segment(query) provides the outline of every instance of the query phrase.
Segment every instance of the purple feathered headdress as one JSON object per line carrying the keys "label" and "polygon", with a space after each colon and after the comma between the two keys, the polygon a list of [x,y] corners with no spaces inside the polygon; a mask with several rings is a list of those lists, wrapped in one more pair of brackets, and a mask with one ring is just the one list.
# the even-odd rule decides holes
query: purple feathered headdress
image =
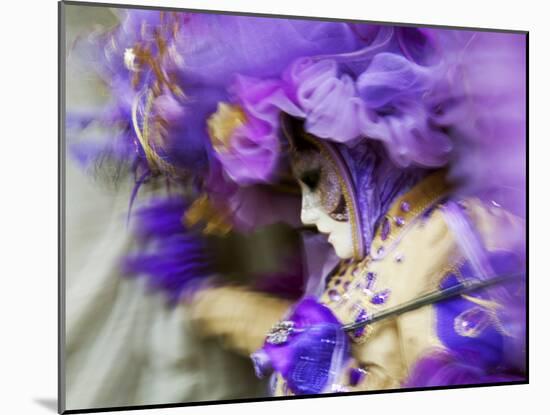
{"label": "purple feathered headdress", "polygon": [[[416,173],[403,179],[398,172],[445,167],[458,195],[483,197],[521,215],[525,213],[525,146],[526,142],[525,37],[521,34],[481,32],[368,24],[146,10],[125,10],[120,13],[120,23],[109,31],[92,33],[78,40],[70,53],[93,67],[110,92],[110,102],[97,108],[84,108],[67,115],[68,139],[89,126],[99,126],[104,135],[93,141],[80,140],[69,143],[72,154],[85,166],[106,155],[116,161],[129,163],[135,174],[137,187],[158,176],[191,190],[192,197],[205,194],[231,224],[245,230],[281,220],[297,224],[297,197],[275,192],[285,175],[286,155],[280,132],[282,113],[302,120],[304,130],[338,149],[356,188],[370,188],[377,184],[390,201],[408,183],[390,188],[369,181],[373,167],[383,165],[395,176],[391,183],[414,181]],[[381,197],[371,198],[362,190],[357,200],[362,206],[362,232],[367,246],[374,224],[386,203]],[[372,158],[373,147],[384,163],[365,163]],[[281,210],[272,206],[292,206]]]}
{"label": "purple feathered headdress", "polygon": [[[389,157],[397,167],[414,166],[428,168],[448,166],[452,178],[461,183],[463,193],[490,197],[514,211],[523,213],[525,161],[520,156],[525,146],[525,40],[521,34],[479,32],[259,17],[129,10],[122,13],[119,26],[107,33],[95,33],[79,41],[76,50],[92,63],[113,94],[108,106],[69,114],[69,126],[83,127],[93,120],[116,128],[115,139],[104,143],[115,157],[131,159],[135,167],[178,178],[189,172],[206,179],[221,166],[226,189],[236,185],[275,181],[283,154],[280,141],[279,114],[284,113],[303,119],[306,131],[322,139],[351,146],[362,140],[375,140],[382,143]],[[74,153],[83,161],[91,160],[92,148],[74,146]]]}

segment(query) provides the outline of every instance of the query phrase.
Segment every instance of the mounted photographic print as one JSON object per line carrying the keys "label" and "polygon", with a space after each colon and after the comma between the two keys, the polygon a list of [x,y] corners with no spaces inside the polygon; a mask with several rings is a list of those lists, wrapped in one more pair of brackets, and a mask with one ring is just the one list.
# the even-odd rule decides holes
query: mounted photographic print
{"label": "mounted photographic print", "polygon": [[162,407],[357,394],[527,382],[527,64],[528,32],[309,18],[71,2],[60,2],[60,412]]}

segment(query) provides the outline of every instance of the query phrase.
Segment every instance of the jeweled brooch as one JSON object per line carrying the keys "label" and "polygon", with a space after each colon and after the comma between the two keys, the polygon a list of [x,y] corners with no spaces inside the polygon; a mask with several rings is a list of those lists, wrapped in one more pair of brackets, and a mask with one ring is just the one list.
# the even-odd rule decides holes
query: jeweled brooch
{"label": "jeweled brooch", "polygon": [[273,326],[267,335],[266,342],[270,344],[282,344],[288,341],[289,336],[294,332],[295,326],[293,321],[280,321]]}

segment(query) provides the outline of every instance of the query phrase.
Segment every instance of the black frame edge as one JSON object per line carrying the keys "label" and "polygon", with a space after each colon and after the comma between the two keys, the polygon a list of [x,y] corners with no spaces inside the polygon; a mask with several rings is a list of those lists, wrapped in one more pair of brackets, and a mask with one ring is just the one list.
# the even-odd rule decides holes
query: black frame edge
{"label": "black frame edge", "polygon": [[59,414],[65,413],[66,409],[66,404],[65,400],[66,396],[65,367],[65,340],[66,336],[65,327],[65,312],[66,308],[65,283],[65,134],[66,96],[65,91],[66,67],[66,31],[64,1],[58,2],[58,388],[57,401]]}
{"label": "black frame edge", "polygon": [[163,11],[190,12],[212,14],[232,15],[245,16],[305,20],[350,22],[359,23],[368,23],[380,25],[386,25],[406,27],[425,27],[442,29],[470,30],[475,31],[494,32],[524,34],[528,33],[528,30],[479,27],[443,25],[420,23],[410,23],[383,21],[377,21],[347,18],[335,18],[316,16],[307,16],[278,14],[249,12],[220,10],[187,8],[181,7],[155,6],[94,2],[90,2],[74,0],[60,0],[66,5],[72,5],[121,9],[129,9],[152,10]]}

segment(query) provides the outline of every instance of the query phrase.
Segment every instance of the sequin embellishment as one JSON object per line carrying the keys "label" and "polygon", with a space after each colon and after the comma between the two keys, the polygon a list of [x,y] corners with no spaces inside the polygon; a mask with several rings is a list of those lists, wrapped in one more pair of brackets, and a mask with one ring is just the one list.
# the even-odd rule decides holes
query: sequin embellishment
{"label": "sequin embellishment", "polygon": [[463,312],[456,317],[454,321],[454,331],[461,336],[468,337],[478,337],[484,329],[490,324],[491,318],[487,311],[480,307],[473,307]]}

